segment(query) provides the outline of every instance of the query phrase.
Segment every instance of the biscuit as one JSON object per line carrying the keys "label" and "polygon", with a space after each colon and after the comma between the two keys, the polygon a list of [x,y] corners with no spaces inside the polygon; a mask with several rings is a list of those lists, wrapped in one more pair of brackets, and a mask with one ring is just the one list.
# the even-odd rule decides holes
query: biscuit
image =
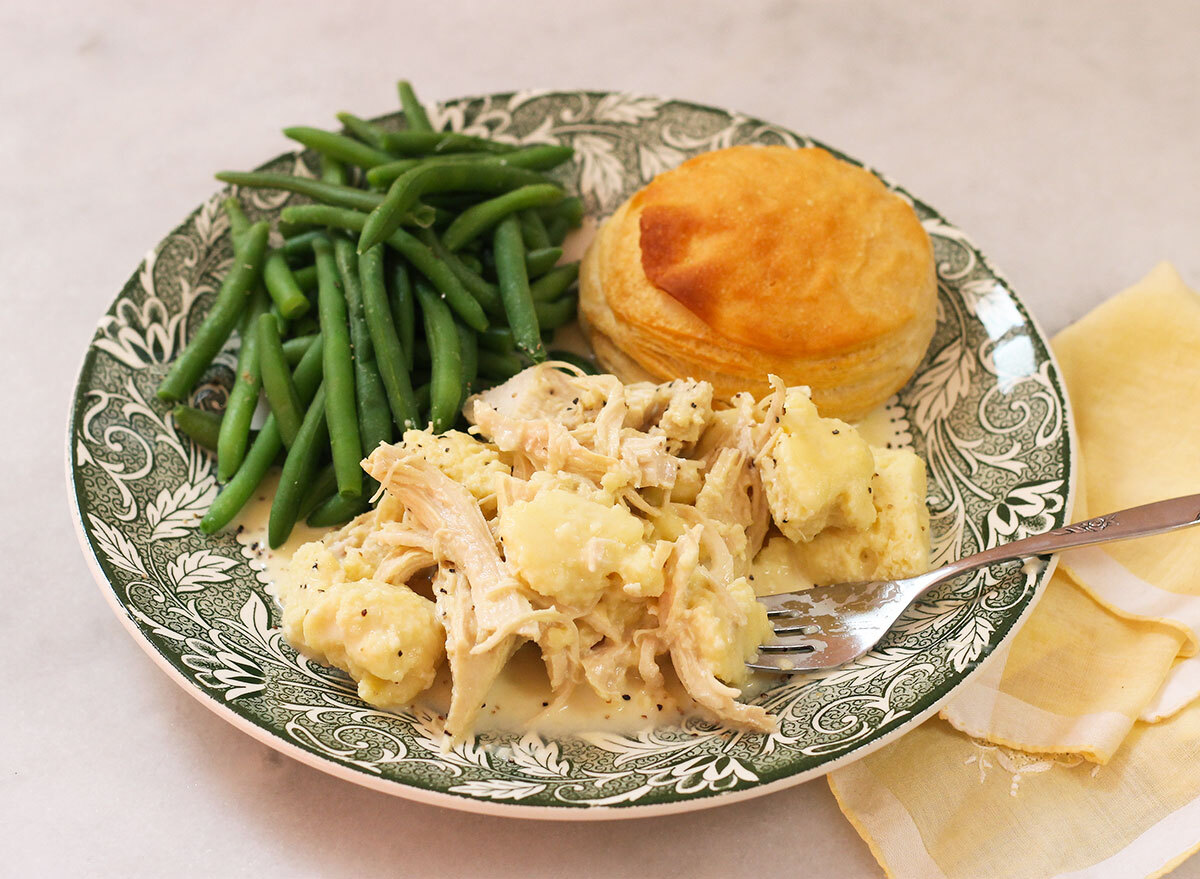
{"label": "biscuit", "polygon": [[585,256],[580,279],[580,315],[600,362],[626,380],[688,377],[710,381],[722,397],[744,390],[763,395],[770,372],[781,376],[788,385],[809,385],[821,414],[850,420],[865,415],[905,384],[921,360],[933,333],[936,316],[936,275],[931,243],[910,205],[869,172],[815,148],[740,146],[703,154],[660,176],[632,196],[604,223]]}

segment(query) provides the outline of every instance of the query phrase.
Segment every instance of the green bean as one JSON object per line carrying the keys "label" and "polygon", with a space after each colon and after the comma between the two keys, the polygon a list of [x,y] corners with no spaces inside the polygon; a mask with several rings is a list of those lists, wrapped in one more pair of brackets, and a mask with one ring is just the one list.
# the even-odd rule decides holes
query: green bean
{"label": "green bean", "polygon": [[501,297],[509,325],[512,329],[516,347],[536,363],[545,359],[545,351],[539,335],[538,318],[530,292],[519,220],[511,213],[497,225],[493,238],[493,249]]}
{"label": "green bean", "polygon": [[478,341],[481,348],[500,354],[512,353],[515,349],[512,332],[508,327],[490,327],[478,335]]}
{"label": "green bean", "polygon": [[387,153],[346,136],[316,128],[304,127],[290,127],[283,130],[284,135],[325,156],[363,168],[369,168],[390,162],[395,158]]}
{"label": "green bean", "polygon": [[239,323],[240,346],[233,384],[228,396],[218,439],[218,479],[223,482],[232,477],[240,465],[248,444],[251,423],[257,404],[261,381],[260,374],[257,336],[254,330],[259,315],[265,315],[269,304],[265,291],[257,286],[251,295],[250,302]]}
{"label": "green bean", "polygon": [[164,401],[183,400],[225,343],[237,322],[259,277],[266,249],[268,225],[265,221],[252,225],[240,240],[241,247],[235,247],[233,266],[225,278],[212,306],[192,339],[171,365],[157,390],[157,396]]}
{"label": "green bean", "polygon": [[523,210],[520,214],[522,237],[527,251],[536,251],[550,248],[551,246],[545,226],[540,214],[535,210]]}
{"label": "green bean", "polygon": [[391,152],[405,156],[437,155],[450,153],[475,152],[490,154],[506,154],[516,151],[516,146],[456,132],[420,131],[409,129],[387,133],[384,140],[385,148]]}
{"label": "green bean", "polygon": [[263,266],[263,281],[280,314],[286,319],[291,320],[299,317],[309,310],[310,304],[294,277],[282,251],[275,250],[268,255]]}
{"label": "green bean", "polygon": [[440,153],[435,157],[401,159],[368,170],[366,174],[367,180],[372,187],[385,188],[401,175],[425,163],[433,162],[449,164],[471,161],[489,161],[493,163],[531,170],[549,170],[570,158],[574,152],[571,147],[555,145],[540,145],[502,153],[470,152]]}
{"label": "green bean", "polygon": [[336,117],[348,132],[361,141],[378,150],[384,150],[383,136],[386,131],[374,123],[363,119],[354,114],[343,111],[337,113]]}
{"label": "green bean", "polygon": [[[282,448],[282,443],[274,416],[269,415],[237,472],[210,506],[200,523],[201,530],[208,534],[218,531],[235,517],[255,491]],[[318,335],[293,373],[293,380],[304,403],[310,400],[321,380],[323,341]]]}
{"label": "green bean", "polygon": [[462,394],[457,408],[461,410],[463,403],[470,392],[478,373],[478,341],[475,332],[456,321],[455,325],[459,338],[459,347],[462,364]]}
{"label": "green bean", "polygon": [[371,211],[383,201],[382,194],[361,190],[356,188],[308,178],[268,172],[240,172],[224,171],[215,175],[218,180],[250,188],[280,190],[292,192],[305,196],[323,204],[352,209]]}
{"label": "green bean", "polygon": [[215,452],[217,448],[221,419],[220,413],[200,409],[187,406],[177,406],[172,411],[172,416],[177,427],[186,435],[205,449]]}
{"label": "green bean", "polygon": [[457,163],[427,163],[410,170],[395,180],[380,205],[372,210],[359,242],[360,252],[386,239],[401,223],[402,219],[417,203],[421,196],[431,192],[462,191],[502,192],[531,184],[552,182],[537,172],[486,161]]}
{"label": "green bean", "polygon": [[322,154],[321,159],[321,171],[320,178],[322,182],[333,185],[346,186],[349,181],[345,166],[341,160],[328,154]]}
{"label": "green bean", "polygon": [[[401,229],[397,229],[386,239],[386,243],[401,254],[415,268],[430,280],[462,320],[474,329],[482,331],[488,324],[488,320],[477,300],[469,293],[450,268],[435,255],[432,250],[415,237]],[[321,206],[299,206],[286,208],[281,214],[286,217],[304,217],[317,218],[325,224],[352,231],[362,230],[367,218],[359,212]]]}
{"label": "green bean", "polygon": [[431,228],[418,231],[418,239],[433,251],[436,257],[446,264],[451,271],[487,312],[494,313],[498,310],[500,303],[498,288],[470,269],[457,254],[447,250],[443,242]]}
{"label": "green bean", "polygon": [[390,186],[393,181],[403,174],[420,165],[424,160],[417,158],[408,158],[394,161],[384,165],[380,165],[368,170],[365,175],[368,185],[375,189],[383,190]]}
{"label": "green bean", "polygon": [[544,249],[532,250],[526,253],[525,260],[527,273],[530,278],[539,278],[554,268],[563,253],[562,247],[549,247]]}
{"label": "green bean", "polygon": [[594,362],[575,353],[560,349],[555,349],[548,352],[548,359],[551,361],[559,361],[568,363],[575,366],[584,371],[584,373],[593,375],[601,373]]}
{"label": "green bean", "polygon": [[337,493],[336,475],[332,462],[328,462],[318,470],[312,478],[298,510],[298,518],[306,518],[320,505],[332,496],[340,497]]}
{"label": "green bean", "polygon": [[[282,220],[298,220],[326,227],[333,227],[353,231],[365,224],[367,214],[357,210],[327,205],[295,205],[283,208],[280,215]],[[327,233],[323,231],[320,237],[327,238]]]}
{"label": "green bean", "polygon": [[[293,205],[285,207],[280,214],[281,222],[300,222],[321,226],[332,226],[350,231],[360,231],[365,224],[368,214],[355,209],[330,205],[312,204],[314,205]],[[437,212],[427,205],[420,205],[413,211],[411,225],[422,229],[432,225]],[[321,229],[320,235],[325,235],[325,230]]]}
{"label": "green bean", "polygon": [[548,219],[555,217],[561,217],[566,220],[570,228],[578,228],[581,224],[584,213],[584,206],[582,200],[577,196],[572,196],[563,199],[556,204],[543,209],[543,218]]}
{"label": "green bean", "polygon": [[390,441],[392,434],[392,419],[385,387],[378,369],[377,354],[368,328],[358,257],[352,242],[340,236],[334,240],[335,258],[343,284],[354,356],[355,386],[358,418],[363,456],[369,455],[381,443]]}
{"label": "green bean", "polygon": [[576,313],[577,297],[573,294],[569,294],[557,300],[550,302],[535,302],[534,307],[540,327],[546,330],[556,329],[573,319]]}
{"label": "green bean", "polygon": [[289,367],[294,367],[298,363],[316,335],[314,333],[290,338],[282,343],[282,348],[285,359]]}
{"label": "green bean", "polygon": [[[365,308],[359,263],[354,246],[348,239],[339,237],[334,241],[335,256],[345,289],[354,355],[357,409],[364,456],[370,454],[381,444],[391,441],[393,424],[385,386],[379,371],[378,358],[366,321]],[[375,493],[379,483],[367,475],[363,480],[360,496],[364,501]]]}
{"label": "green bean", "polygon": [[393,419],[402,431],[415,427],[417,416],[405,351],[400,341],[391,311],[385,284],[383,247],[377,246],[358,258],[358,269],[366,324],[374,350],[378,370],[383,383]]}
{"label": "green bean", "polygon": [[230,223],[231,238],[234,242],[243,237],[250,227],[250,222],[243,210],[239,200],[234,196],[230,196],[223,201],[223,207]]}
{"label": "green bean", "polygon": [[327,390],[325,411],[340,494],[355,495],[362,491],[362,471],[359,465],[362,454],[361,438],[357,418],[351,343],[348,324],[348,310],[331,244],[327,239],[314,242],[319,279],[318,294],[318,308],[323,339],[323,373]]}
{"label": "green bean", "polygon": [[431,385],[428,381],[415,388],[414,394],[420,411],[424,413],[428,413],[431,402]]}
{"label": "green bean", "polygon": [[548,237],[552,245],[558,246],[563,243],[569,230],[569,224],[566,218],[561,216],[553,216],[545,220]]}
{"label": "green bean", "polygon": [[310,229],[304,232],[286,238],[280,249],[288,260],[305,259],[303,260],[312,260],[312,242],[317,238],[326,235],[323,229]]}
{"label": "green bean", "polygon": [[457,217],[442,236],[446,248],[453,252],[495,225],[506,216],[535,207],[555,203],[563,198],[563,190],[555,184],[536,184],[520,187],[495,198],[480,203],[466,210]]}
{"label": "green bean", "polygon": [[426,337],[428,341],[432,360],[430,422],[434,433],[442,433],[453,425],[458,415],[458,405],[462,395],[462,359],[459,339],[452,313],[446,303],[423,281],[418,280],[414,286],[417,299],[421,307]]}
{"label": "green bean", "polygon": [[276,321],[271,315],[261,315],[253,329],[258,341],[259,355],[262,383],[271,412],[274,414],[282,441],[287,448],[291,448],[303,417],[303,408],[291,377]]}
{"label": "green bean", "polygon": [[340,525],[352,519],[369,508],[369,498],[365,495],[348,498],[336,494],[327,498],[308,515],[307,524],[313,527],[330,527]]}
{"label": "green bean", "polygon": [[413,132],[432,132],[433,128],[425,110],[419,101],[409,81],[401,80],[396,84],[405,119],[409,130]]}
{"label": "green bean", "polygon": [[413,366],[415,327],[415,301],[406,265],[402,260],[397,260],[392,273],[393,282],[390,297],[392,315],[398,337],[405,355],[405,366],[410,372]]}
{"label": "green bean", "polygon": [[295,439],[285,459],[277,488],[271,505],[268,523],[268,542],[272,550],[285,543],[293,528],[304,496],[305,489],[313,475],[321,446],[326,443],[328,431],[325,415],[327,394],[324,382],[318,389],[306,413]]}
{"label": "green bean", "polygon": [[497,379],[506,379],[516,374],[522,370],[523,366],[519,358],[514,354],[501,354],[481,348],[478,352],[478,367],[480,376]]}
{"label": "green bean", "polygon": [[316,289],[317,285],[317,274],[315,265],[298,269],[293,272],[294,279],[301,290],[307,293]]}
{"label": "green bean", "polygon": [[548,302],[555,299],[575,282],[578,276],[579,268],[579,262],[574,262],[557,267],[536,280],[530,286],[531,296],[535,302]]}

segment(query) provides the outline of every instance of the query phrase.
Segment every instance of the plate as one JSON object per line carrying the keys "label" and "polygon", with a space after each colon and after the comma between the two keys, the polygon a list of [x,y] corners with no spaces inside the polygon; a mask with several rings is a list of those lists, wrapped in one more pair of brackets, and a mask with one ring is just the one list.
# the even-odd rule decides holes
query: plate
{"label": "plate", "polygon": [[[345,676],[301,658],[280,636],[278,608],[255,573],[253,547],[243,547],[230,531],[207,537],[196,526],[217,491],[214,460],[176,431],[153,390],[193,327],[232,258],[228,229],[217,192],[152,250],[102,317],[84,359],[73,400],[68,441],[68,486],[82,547],[106,597],[133,637],[174,680],[224,719],[276,749],[339,777],[393,794],[465,810],[541,818],[604,819],[689,810],[754,796],[816,777],[866,754],[927,718],[994,651],[1015,633],[1051,574],[1044,562],[982,572],[950,583],[913,607],[879,648],[852,664],[821,675],[786,679],[757,698],[780,722],[773,735],[741,733],[698,720],[634,735],[608,734],[559,739],[487,733],[446,753],[431,717],[415,711],[388,713],[359,702]],[[882,178],[913,205],[934,243],[939,283],[938,330],[913,380],[888,405],[895,442],[911,443],[927,463],[935,563],[1063,525],[1070,508],[1073,460],[1066,393],[1045,338],[1014,293],[967,237],[929,206]],[[585,198],[589,214],[602,218],[651,177],[700,152],[745,143],[825,146],[810,138],[730,111],[649,96],[576,91],[507,93],[450,101],[432,111],[435,125],[522,143],[569,142],[577,155],[560,176]],[[200,405],[218,405],[232,376],[234,350],[226,349],[193,395]],[[243,192],[251,217],[273,215],[294,196]],[[314,156],[294,152],[275,158],[265,168],[310,174]]]}

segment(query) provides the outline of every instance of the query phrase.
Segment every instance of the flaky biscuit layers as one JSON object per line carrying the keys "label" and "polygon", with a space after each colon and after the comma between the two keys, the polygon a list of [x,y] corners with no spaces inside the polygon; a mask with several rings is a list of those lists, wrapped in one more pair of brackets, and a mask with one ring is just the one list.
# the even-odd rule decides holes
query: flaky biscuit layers
{"label": "flaky biscuit layers", "polygon": [[808,385],[823,416],[860,418],[903,386],[918,365],[932,336],[936,317],[936,277],[931,243],[908,202],[888,190],[874,175],[816,148],[740,146],[702,154],[659,176],[629,199],[603,224],[584,259],[581,271],[580,317],[600,362],[626,381],[688,377],[709,381],[723,397],[744,390],[765,394],[768,374],[779,374],[788,385]]}

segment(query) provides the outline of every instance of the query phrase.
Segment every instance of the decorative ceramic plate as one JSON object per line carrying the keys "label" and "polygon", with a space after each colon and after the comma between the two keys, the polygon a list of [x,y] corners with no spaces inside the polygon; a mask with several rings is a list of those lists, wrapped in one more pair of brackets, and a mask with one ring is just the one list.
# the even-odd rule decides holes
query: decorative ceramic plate
{"label": "decorative ceramic plate", "polygon": [[[455,808],[540,818],[618,818],[692,809],[753,796],[816,777],[860,757],[929,717],[987,656],[1015,633],[1050,574],[1047,565],[1013,566],[956,580],[913,607],[879,648],[848,666],[820,675],[786,678],[757,698],[780,722],[777,734],[746,734],[696,720],[635,735],[608,733],[560,739],[490,733],[445,753],[433,718],[418,711],[383,712],[358,701],[345,675],[306,661],[281,638],[278,608],[255,573],[253,553],[229,531],[210,537],[198,531],[199,518],[218,492],[213,459],[176,430],[153,390],[208,304],[232,254],[218,192],[153,249],[100,320],[80,373],[69,426],[69,485],[82,545],[102,590],[132,635],[170,676],[207,706],[260,741],[334,775],[397,795]],[[1011,290],[967,237],[925,204],[892,186],[912,203],[934,243],[939,281],[937,335],[913,380],[888,405],[894,443],[911,444],[927,463],[935,563],[1064,524],[1070,505],[1072,453],[1065,391],[1045,339]],[[435,125],[519,143],[568,143],[577,151],[573,163],[556,173],[583,196],[591,216],[604,217],[651,177],[700,152],[743,143],[821,145],[809,138],[739,114],[674,100],[596,92],[529,92],[453,100],[432,113]],[[226,350],[194,393],[202,405],[219,405],[233,373],[234,352]],[[295,197],[280,193],[242,193],[251,217],[270,216]],[[263,167],[309,174],[313,155],[288,153]]]}

